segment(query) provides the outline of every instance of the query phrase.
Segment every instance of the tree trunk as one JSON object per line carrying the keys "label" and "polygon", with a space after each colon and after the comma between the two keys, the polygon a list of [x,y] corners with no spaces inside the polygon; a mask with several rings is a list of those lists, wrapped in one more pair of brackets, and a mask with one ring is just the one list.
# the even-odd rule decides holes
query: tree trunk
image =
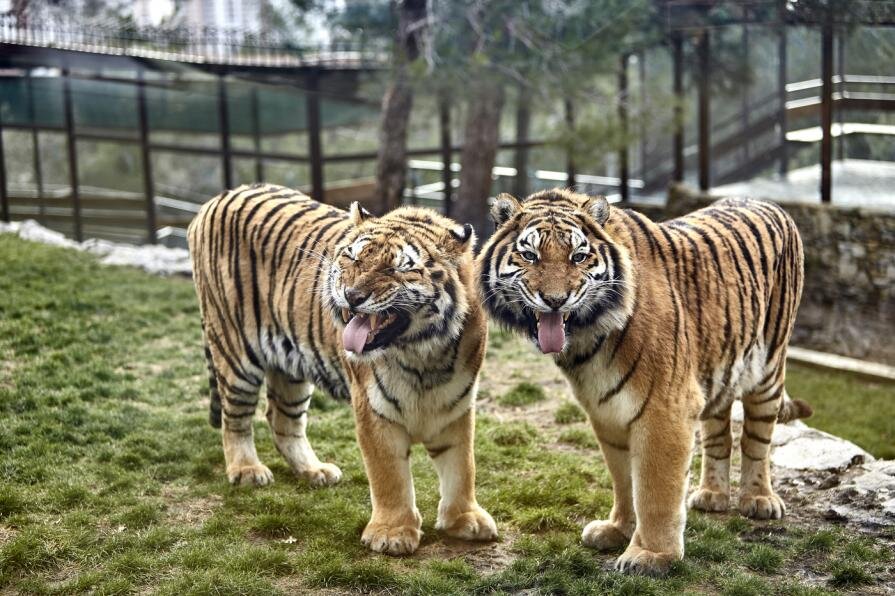
{"label": "tree trunk", "polygon": [[490,232],[490,224],[488,220],[488,199],[491,195],[492,173],[499,144],[499,129],[501,112],[504,100],[503,88],[497,83],[482,81],[477,84],[478,90],[470,95],[461,160],[460,185],[457,201],[454,207],[453,218],[461,222],[472,224],[481,240]]}
{"label": "tree trunk", "polygon": [[390,85],[383,100],[379,139],[377,170],[377,186],[376,195],[379,199],[381,213],[385,213],[401,205],[405,185],[406,171],[407,130],[413,101],[413,94],[408,78],[406,67],[402,65]]}
{"label": "tree trunk", "polygon": [[413,102],[413,92],[410,79],[409,64],[418,58],[426,21],[426,0],[405,0],[396,2],[399,13],[394,76],[383,99],[380,126],[377,171],[377,195],[382,213],[401,206],[406,174],[407,129]]}

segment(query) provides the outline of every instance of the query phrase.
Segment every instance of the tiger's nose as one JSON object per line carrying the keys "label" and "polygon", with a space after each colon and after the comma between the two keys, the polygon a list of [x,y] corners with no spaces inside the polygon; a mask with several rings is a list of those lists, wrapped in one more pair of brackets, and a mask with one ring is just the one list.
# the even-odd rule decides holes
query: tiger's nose
{"label": "tiger's nose", "polygon": [[545,304],[550,308],[554,310],[557,310],[563,306],[568,298],[568,294],[560,296],[561,295],[542,295],[542,298]]}
{"label": "tiger's nose", "polygon": [[349,288],[345,290],[345,298],[348,303],[350,307],[356,307],[366,301],[370,294],[361,291],[355,288]]}

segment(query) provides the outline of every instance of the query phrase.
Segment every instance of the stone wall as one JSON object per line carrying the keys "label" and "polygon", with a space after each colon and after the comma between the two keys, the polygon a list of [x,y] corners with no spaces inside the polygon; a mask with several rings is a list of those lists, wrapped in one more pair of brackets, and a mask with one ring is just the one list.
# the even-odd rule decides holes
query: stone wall
{"label": "stone wall", "polygon": [[[805,287],[792,342],[801,346],[895,365],[895,213],[861,208],[843,208],[831,205],[795,203],[780,203],[793,218],[802,236],[805,250]],[[706,205],[717,199],[699,194],[683,186],[673,186],[669,192],[668,206],[663,209],[651,208],[642,209],[646,214],[658,220],[675,217]]]}

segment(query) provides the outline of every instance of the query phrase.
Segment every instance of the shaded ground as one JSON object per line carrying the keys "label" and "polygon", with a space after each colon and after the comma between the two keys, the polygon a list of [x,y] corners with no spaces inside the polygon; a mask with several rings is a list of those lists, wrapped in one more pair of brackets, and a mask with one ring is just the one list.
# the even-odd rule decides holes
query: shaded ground
{"label": "shaded ground", "polygon": [[610,481],[587,428],[554,368],[517,340],[494,332],[485,373],[477,440],[480,500],[498,521],[502,542],[477,546],[444,540],[432,526],[437,505],[437,482],[422,448],[413,452],[417,493],[426,533],[419,553],[399,560],[370,554],[360,546],[359,536],[370,510],[367,488],[348,408],[317,396],[309,434],[320,456],[341,465],[345,477],[338,487],[316,490],[293,478],[276,452],[259,410],[256,431],[259,453],[277,477],[274,486],[259,490],[231,488],[225,481],[219,435],[207,425],[207,386],[201,352],[198,313],[189,281],[155,278],[132,270],[101,267],[90,256],[0,237],[0,455],[0,593],[258,593],[307,591],[409,593],[638,593],[817,594],[829,592],[883,593],[893,585],[892,535],[868,536],[796,513],[783,522],[753,523],[736,516],[689,516],[686,558],[665,581],[623,576],[608,570],[613,558],[579,547],[578,536],[585,521],[607,515],[611,502]]}

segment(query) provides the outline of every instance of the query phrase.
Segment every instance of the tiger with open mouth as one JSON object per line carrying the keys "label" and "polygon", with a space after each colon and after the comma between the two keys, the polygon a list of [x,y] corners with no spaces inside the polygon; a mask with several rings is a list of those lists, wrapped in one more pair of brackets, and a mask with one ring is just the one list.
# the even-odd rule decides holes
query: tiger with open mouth
{"label": "tiger with open mouth", "polygon": [[519,201],[509,195],[498,195],[491,210],[497,229],[476,260],[484,306],[496,321],[530,338],[543,353],[550,354],[570,382],[576,398],[586,410],[613,479],[614,503],[608,520],[593,521],[583,529],[583,543],[604,551],[628,546],[616,562],[619,570],[658,574],[683,555],[686,489],[695,428],[700,421],[703,456],[700,488],[690,497],[689,506],[706,511],[726,511],[730,497],[729,469],[732,444],[730,414],[733,401],[740,398],[745,409],[739,508],[744,515],[760,519],[780,519],[786,507],[772,488],[768,456],[774,423],[811,415],[807,403],[786,399],[784,388],[786,350],[802,289],[803,265],[802,243],[792,219],[778,206],[761,201],[725,200],[681,218],[658,224],[634,211],[612,208],[604,197],[591,197],[565,190],[550,190]]}
{"label": "tiger with open mouth", "polygon": [[337,398],[350,399],[355,413],[356,430],[371,490],[372,514],[361,541],[375,551],[396,555],[412,553],[419,545],[422,521],[416,506],[409,457],[412,443],[424,443],[440,478],[441,496],[436,527],[449,535],[470,540],[492,540],[498,535],[493,519],[476,501],[473,445],[475,396],[487,338],[486,320],[474,288],[472,248],[475,242],[473,229],[421,208],[402,208],[375,218],[355,203],[349,213],[314,201],[296,191],[273,185],[253,185],[225,192],[204,205],[188,230],[194,278],[201,309],[211,391],[210,423],[222,429],[227,476],[233,484],[264,485],[274,480],[271,472],[256,456],[252,424],[262,383],[267,385],[267,417],[276,447],[296,473],[317,485],[334,484],[342,475],[337,466],[319,461],[306,436],[309,402],[315,385]]}

